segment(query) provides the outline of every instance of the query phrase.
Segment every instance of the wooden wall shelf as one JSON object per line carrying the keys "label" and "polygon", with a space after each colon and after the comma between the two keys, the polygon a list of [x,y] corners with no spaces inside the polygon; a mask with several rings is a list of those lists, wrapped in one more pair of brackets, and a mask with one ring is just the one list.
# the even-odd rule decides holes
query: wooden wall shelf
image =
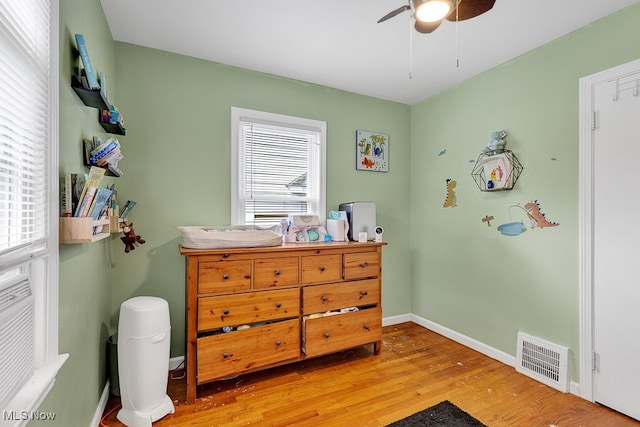
{"label": "wooden wall shelf", "polygon": [[[92,243],[103,239],[110,236],[110,224],[111,220],[109,218],[98,220],[93,220],[89,217],[61,217],[59,220],[59,244],[71,244]],[[94,227],[102,226],[101,231],[94,234]]]}
{"label": "wooden wall shelf", "polygon": [[123,231],[123,224],[129,220],[126,218],[120,218],[116,216],[111,216],[110,219],[110,233],[119,233]]}

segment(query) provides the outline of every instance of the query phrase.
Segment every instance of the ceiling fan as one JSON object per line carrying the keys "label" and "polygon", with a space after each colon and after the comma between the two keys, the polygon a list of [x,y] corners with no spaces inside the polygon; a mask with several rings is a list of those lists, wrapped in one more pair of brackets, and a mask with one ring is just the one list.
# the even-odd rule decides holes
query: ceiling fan
{"label": "ceiling fan", "polygon": [[398,8],[388,13],[377,21],[379,23],[383,22],[398,15],[407,10],[412,10],[412,15],[415,21],[414,28],[421,33],[431,33],[440,26],[441,22],[445,19],[455,22],[470,19],[480,15],[490,10],[494,5],[496,0],[409,0],[409,3]]}

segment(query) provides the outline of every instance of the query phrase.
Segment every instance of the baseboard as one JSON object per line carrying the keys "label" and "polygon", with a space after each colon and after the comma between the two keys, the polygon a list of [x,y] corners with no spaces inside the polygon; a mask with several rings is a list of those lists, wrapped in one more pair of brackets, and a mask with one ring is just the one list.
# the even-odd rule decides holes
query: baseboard
{"label": "baseboard", "polygon": [[515,367],[515,356],[510,355],[500,350],[494,348],[474,339],[457,332],[446,327],[413,314],[410,314],[411,321],[466,346],[501,362],[511,367]]}
{"label": "baseboard", "polygon": [[109,397],[110,393],[110,382],[111,381],[107,380],[99,401],[97,407],[90,425],[90,427],[100,427],[100,422],[108,402]]}
{"label": "baseboard", "polygon": [[400,315],[388,317],[382,319],[382,326],[388,326],[405,322],[412,321],[411,316],[411,314],[402,314],[404,315]]}

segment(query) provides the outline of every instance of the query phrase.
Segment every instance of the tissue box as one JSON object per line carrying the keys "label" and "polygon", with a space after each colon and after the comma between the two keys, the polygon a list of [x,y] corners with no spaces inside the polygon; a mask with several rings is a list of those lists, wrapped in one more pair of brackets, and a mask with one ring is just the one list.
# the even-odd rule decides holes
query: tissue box
{"label": "tissue box", "polygon": [[291,222],[293,226],[298,227],[307,227],[320,226],[321,224],[320,219],[318,215],[290,215],[289,217]]}

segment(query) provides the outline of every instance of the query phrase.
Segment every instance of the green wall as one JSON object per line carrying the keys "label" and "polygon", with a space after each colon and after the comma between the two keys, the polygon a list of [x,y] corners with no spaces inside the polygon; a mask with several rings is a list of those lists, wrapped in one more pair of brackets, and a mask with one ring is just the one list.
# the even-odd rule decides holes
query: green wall
{"label": "green wall", "polygon": [[[42,424],[65,426],[88,426],[94,414],[106,382],[106,341],[110,334],[112,306],[111,302],[112,270],[110,265],[111,246],[107,240],[88,245],[59,245],[59,353],[69,353],[69,358],[57,376],[53,389],[41,405],[40,410],[56,412],[55,422],[48,421]],[[92,61],[96,69],[106,74],[108,86],[114,90],[115,47],[99,1],[60,0],[60,32],[59,55],[60,59],[59,128],[59,169],[61,176],[66,172],[83,173],[87,171],[82,164],[81,138],[97,135],[107,136],[97,122],[97,109],[85,106],[70,86],[71,76],[78,64],[78,60],[74,36],[77,32],[84,34]]]}
{"label": "green wall", "polygon": [[[640,48],[631,41],[639,38],[640,4],[631,7],[496,68],[412,107],[128,44],[113,42],[98,0],[60,0],[60,173],[83,171],[80,140],[95,135],[106,136],[96,121],[97,110],[84,106],[68,85],[75,62],[73,34],[84,33],[95,68],[106,73],[110,100],[123,110],[128,135],[120,138],[125,158],[120,164],[126,175],[115,180],[121,203],[130,198],[139,201],[130,218],[147,243],[126,255],[118,236],[93,244],[60,246],[60,352],[71,353],[41,409],[58,413],[55,422],[46,425],[85,426],[90,423],[107,379],[106,338],[116,330],[119,305],[135,295],[157,295],[170,302],[172,329],[172,356],[184,355],[184,262],[178,251],[178,225],[229,224],[229,110],[234,106],[325,120],[328,124],[328,152],[327,209],[346,201],[365,200],[377,202],[378,222],[385,227],[383,313],[385,317],[412,313],[513,355],[515,351],[515,332],[521,330],[578,350],[578,78],[640,57]],[[513,191],[480,193],[470,175],[473,163],[494,130],[507,129],[508,147],[515,152],[525,168]],[[390,172],[384,173],[355,171],[355,131],[360,129],[390,134]],[[529,221],[511,206],[538,199],[548,218],[561,224],[555,228],[530,229],[518,237],[501,236],[496,226],[512,220]],[[457,180],[457,208],[443,208],[447,178]],[[481,220],[486,214],[495,216],[490,227]]]}
{"label": "green wall", "polygon": [[[570,348],[575,359],[579,353],[578,186],[579,78],[640,57],[640,5],[635,5],[526,54],[413,106],[412,111],[411,213],[412,217],[412,313],[514,356],[516,352],[516,334],[520,330]],[[489,141],[491,132],[507,129],[507,148],[513,150],[525,169],[512,191],[480,192],[470,174],[474,161]],[[531,229],[529,219],[518,206],[537,199],[548,219],[560,223],[557,227]],[[518,236],[505,236],[496,231],[499,225],[522,220],[529,230]],[[443,208],[446,193],[446,179],[456,179],[457,208]],[[578,379],[578,361],[574,359],[571,366],[574,381]],[[490,226],[480,220],[486,215],[495,216]]]}
{"label": "green wall", "polygon": [[[178,251],[180,236],[175,227],[183,225],[221,225],[230,223],[230,109],[234,106],[327,121],[327,209],[336,209],[341,202],[363,200],[376,202],[378,223],[385,227],[385,240],[389,242],[383,251],[383,316],[408,313],[410,309],[409,202],[410,128],[410,106],[363,96],[129,44],[116,43],[117,105],[122,109],[126,122],[127,135],[120,139],[125,157],[119,165],[126,175],[116,183],[120,200],[135,199],[138,203],[130,218],[147,243],[128,254],[117,251],[113,258],[113,313],[115,326],[119,304],[132,296],[145,294],[163,297],[170,302],[172,333],[172,356],[184,355],[184,260]],[[387,173],[355,171],[355,132],[359,129],[390,134],[390,167]]]}

